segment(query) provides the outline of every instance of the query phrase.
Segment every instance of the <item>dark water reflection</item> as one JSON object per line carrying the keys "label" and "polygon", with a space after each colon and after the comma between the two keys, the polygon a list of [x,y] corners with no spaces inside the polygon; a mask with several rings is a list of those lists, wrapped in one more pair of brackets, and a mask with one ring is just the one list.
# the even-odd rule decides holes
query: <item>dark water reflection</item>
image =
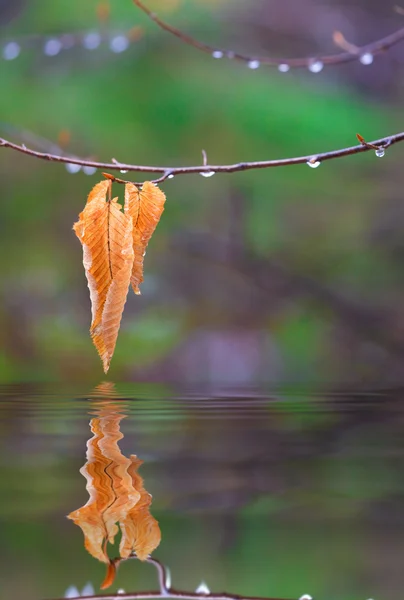
{"label": "dark water reflection", "polygon": [[[123,416],[119,446],[123,456],[135,454],[145,462],[140,471],[153,498],[152,513],[159,522],[163,538],[154,555],[171,568],[174,586],[192,591],[204,579],[212,590],[242,594],[296,598],[307,592],[319,599],[401,598],[404,585],[402,562],[404,554],[404,394],[400,392],[322,393],[227,391],[212,397],[197,390],[177,392],[163,387],[116,385],[115,393],[36,387],[3,387],[0,405],[1,455],[0,462],[1,597],[17,599],[60,597],[72,583],[81,589],[90,580],[97,592],[106,568],[84,550],[82,532],[65,516],[87,502],[86,481],[79,472],[85,461],[86,444],[91,434],[88,423],[106,402],[117,405]],[[128,591],[157,588],[152,566],[132,562],[121,565],[113,590],[123,588]],[[120,553],[117,544],[111,554]]]}

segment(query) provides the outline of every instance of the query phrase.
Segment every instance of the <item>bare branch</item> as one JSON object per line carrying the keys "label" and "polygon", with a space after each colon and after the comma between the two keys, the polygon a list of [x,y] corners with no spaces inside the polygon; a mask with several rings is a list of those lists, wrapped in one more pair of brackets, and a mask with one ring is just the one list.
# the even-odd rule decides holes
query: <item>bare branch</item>
{"label": "bare branch", "polygon": [[[306,68],[310,69],[313,65],[313,72],[319,72],[324,65],[335,65],[354,61],[364,57],[363,64],[370,64],[374,56],[387,50],[404,40],[404,27],[385,37],[360,47],[349,44],[349,49],[341,53],[331,55],[317,56],[306,58],[282,58],[258,56],[251,56],[225,49],[212,46],[198,40],[186,33],[168,24],[147,8],[141,0],[133,0],[134,4],[141,10],[159,27],[179,39],[184,43],[216,58],[227,58],[246,63],[252,68],[256,68],[262,64],[278,67],[283,73],[291,68]],[[342,35],[338,31],[337,40],[342,41]]]}
{"label": "bare branch", "polygon": [[[218,173],[232,173],[241,171],[261,169],[302,164],[309,164],[314,167],[325,161],[361,153],[377,148],[376,152],[386,149],[395,144],[404,141],[404,131],[396,134],[358,145],[332,151],[296,157],[261,161],[243,162],[225,165],[202,165],[177,167],[151,166],[111,162],[112,163],[100,162],[42,152],[28,148],[24,145],[19,145],[0,137],[0,147],[9,148],[18,152],[46,161],[78,165],[84,167],[90,167],[102,170],[145,173],[162,173],[161,177],[155,180],[155,184],[178,175],[197,174],[208,176]],[[126,183],[126,180],[115,178],[112,174],[109,178],[120,183]]]}
{"label": "bare branch", "polygon": [[[156,559],[149,557],[147,561],[155,566],[158,576],[160,587],[161,588],[157,591],[130,593],[120,593],[86,596],[86,600],[147,600],[151,599],[164,600],[168,599],[175,600],[285,600],[278,598],[245,597],[236,594],[218,593],[220,594],[210,593],[195,593],[184,591],[175,590],[166,586],[167,576],[167,570],[165,566]],[[118,563],[128,559],[117,558],[114,562]],[[136,558],[136,555],[130,555],[129,559]],[[308,596],[301,596],[303,598]]]}

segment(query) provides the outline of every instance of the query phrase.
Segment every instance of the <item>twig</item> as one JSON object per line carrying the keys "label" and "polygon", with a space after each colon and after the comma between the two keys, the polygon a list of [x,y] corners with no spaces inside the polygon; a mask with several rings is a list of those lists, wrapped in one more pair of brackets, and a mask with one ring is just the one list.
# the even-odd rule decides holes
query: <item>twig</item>
{"label": "twig", "polygon": [[[325,161],[365,152],[375,148],[385,149],[404,140],[404,131],[368,143],[331,151],[290,158],[248,162],[243,162],[225,165],[202,165],[178,167],[150,166],[111,162],[112,163],[100,162],[42,152],[28,148],[24,145],[19,145],[0,137],[0,147],[9,148],[18,152],[46,161],[79,165],[83,167],[91,167],[102,170],[147,173],[161,173],[161,177],[155,179],[153,183],[159,183],[178,175],[197,174],[208,176],[218,173],[231,173],[249,170],[269,168],[310,163],[310,166],[315,166]],[[126,183],[126,180],[115,178],[111,175],[110,178],[120,183]]]}
{"label": "twig", "polygon": [[[179,39],[184,43],[201,51],[209,54],[215,58],[221,58],[225,57],[249,64],[252,68],[256,68],[262,64],[280,67],[280,71],[285,71],[291,68],[309,68],[313,65],[321,65],[321,68],[317,68],[312,72],[317,72],[321,69],[323,65],[333,65],[345,63],[357,60],[361,56],[374,56],[388,49],[404,40],[404,27],[395,32],[385,37],[360,47],[355,47],[355,52],[347,51],[337,54],[320,56],[316,56],[308,58],[283,58],[256,56],[249,56],[241,53],[212,46],[198,40],[186,33],[170,25],[161,19],[146,7],[141,0],[133,0],[134,4],[141,10],[158,26]],[[370,64],[370,62],[364,62],[364,64]]]}
{"label": "twig", "polygon": [[[149,557],[146,561],[155,566],[158,574],[160,589],[157,591],[130,593],[125,593],[103,594],[90,596],[86,596],[86,600],[147,600],[152,599],[164,600],[168,598],[172,600],[199,600],[203,599],[210,600],[285,600],[278,598],[245,597],[236,594],[218,593],[220,594],[210,593],[194,593],[185,591],[181,591],[166,587],[167,575],[167,570],[165,566],[156,559]],[[115,562],[121,562],[127,559],[118,558]],[[129,559],[134,558],[138,558],[134,555],[130,555]]]}

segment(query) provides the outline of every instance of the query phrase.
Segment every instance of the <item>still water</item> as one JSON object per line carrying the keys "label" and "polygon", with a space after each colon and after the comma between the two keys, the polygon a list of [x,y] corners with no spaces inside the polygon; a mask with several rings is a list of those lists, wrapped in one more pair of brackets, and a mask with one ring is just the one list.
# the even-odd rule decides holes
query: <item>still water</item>
{"label": "still water", "polygon": [[[290,391],[224,390],[213,394],[200,390],[176,390],[170,387],[107,383],[88,389],[28,386],[0,387],[0,549],[0,599],[27,600],[63,597],[72,585],[81,590],[90,582],[97,595],[108,569],[105,561],[131,551],[150,553],[170,569],[173,587],[193,593],[203,580],[212,592],[296,599],[307,593],[317,599],[333,600],[400,599],[404,593],[404,391],[316,393]],[[158,590],[155,567],[137,560],[122,561],[112,585],[101,594]],[[110,533],[110,543],[105,543],[105,529]]]}

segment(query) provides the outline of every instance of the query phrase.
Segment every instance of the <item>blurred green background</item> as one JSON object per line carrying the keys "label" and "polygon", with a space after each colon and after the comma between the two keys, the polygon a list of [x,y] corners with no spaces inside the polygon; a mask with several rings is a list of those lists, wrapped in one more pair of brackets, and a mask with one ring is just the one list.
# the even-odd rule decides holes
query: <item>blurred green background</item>
{"label": "blurred green background", "polygon": [[[314,170],[306,165],[204,178],[198,175],[178,177],[162,184],[167,197],[166,210],[147,251],[142,297],[129,296],[110,373],[114,380],[176,381],[214,386],[320,382],[385,384],[402,381],[402,359],[404,354],[402,148],[396,145],[380,160],[373,153],[329,162]],[[318,75],[295,69],[284,75],[263,66],[255,71],[228,60],[213,60],[158,29],[128,0],[108,3],[91,0],[1,0],[0,5],[0,36],[3,46],[17,40],[22,50],[15,60],[0,60],[0,135],[44,151],[59,143],[66,153],[95,159],[176,166],[201,163],[204,148],[212,164],[286,157],[329,150],[354,144],[356,131],[370,140],[402,130],[404,45],[398,45],[366,67],[358,63],[326,68]],[[3,381],[99,380],[102,367],[89,336],[90,306],[79,243],[71,228],[100,174],[69,173],[63,165],[47,163],[1,148],[2,207],[0,229],[2,355],[0,373]],[[364,44],[400,28],[403,19],[389,2],[375,0],[267,1],[150,0],[149,6],[169,21],[207,42],[245,52],[281,56],[309,56],[335,51],[331,34],[338,28],[354,43]],[[55,36],[68,46],[69,36],[101,30],[105,39],[99,48],[89,51],[79,43],[50,57],[44,54],[44,43]],[[127,32],[137,39],[122,53],[111,52],[108,40]]]}

